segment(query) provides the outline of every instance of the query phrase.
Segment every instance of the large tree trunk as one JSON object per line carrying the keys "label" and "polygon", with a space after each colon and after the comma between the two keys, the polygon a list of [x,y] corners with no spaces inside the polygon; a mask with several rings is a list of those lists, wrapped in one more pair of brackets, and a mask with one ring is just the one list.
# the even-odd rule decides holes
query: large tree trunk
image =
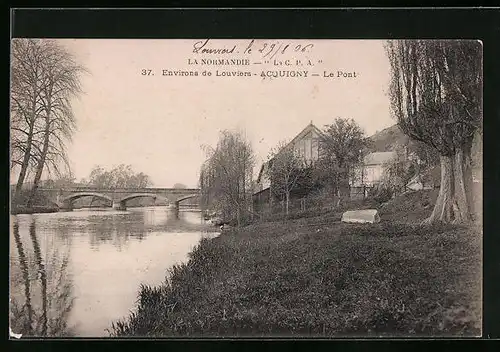
{"label": "large tree trunk", "polygon": [[336,180],[331,186],[331,192],[333,200],[333,203],[334,207],[338,207],[340,203],[340,195],[339,190],[338,183]]}
{"label": "large tree trunk", "polygon": [[34,124],[31,124],[29,129],[28,134],[27,140],[20,172],[18,178],[15,191],[14,201],[18,203],[21,192],[27,173],[31,156],[31,151],[33,140],[33,134]]}
{"label": "large tree trunk", "polygon": [[287,217],[289,213],[289,206],[290,192],[286,192],[285,207],[285,213]]}
{"label": "large tree trunk", "polygon": [[46,159],[48,151],[50,138],[50,117],[49,110],[46,117],[46,125],[44,133],[44,141],[42,149],[42,153],[39,160],[35,176],[32,190],[31,190],[27,205],[28,208],[32,207],[36,194],[41,178],[45,164]]}
{"label": "large tree trunk", "polygon": [[[37,117],[37,94],[35,90],[32,98],[30,102],[30,115],[28,121],[28,125],[29,127],[27,140],[20,172],[16,186],[15,195],[15,201],[17,202],[21,193],[22,187],[24,183],[27,173],[31,156],[31,152],[33,141],[33,137],[35,125],[35,121]],[[36,87],[36,82],[35,84],[34,90]]]}
{"label": "large tree trunk", "polygon": [[472,185],[471,154],[470,146],[466,145],[456,151],[455,155],[451,156],[441,156],[441,185],[434,209],[430,217],[423,222],[428,224],[437,222],[454,223],[467,223],[471,221],[472,205],[471,207],[472,197],[471,189]]}
{"label": "large tree trunk", "polygon": [[350,191],[349,180],[347,174],[344,174],[340,181],[339,194],[339,200],[338,205],[343,205],[350,197]]}
{"label": "large tree trunk", "polygon": [[462,223],[469,223],[472,219],[472,185],[471,152],[470,147],[464,147],[463,149],[459,149],[455,155],[454,163],[455,171],[455,190],[454,209],[456,209],[455,214],[455,222]]}
{"label": "large tree trunk", "polygon": [[237,210],[237,227],[240,228],[241,226],[241,215],[240,206],[238,203]]}

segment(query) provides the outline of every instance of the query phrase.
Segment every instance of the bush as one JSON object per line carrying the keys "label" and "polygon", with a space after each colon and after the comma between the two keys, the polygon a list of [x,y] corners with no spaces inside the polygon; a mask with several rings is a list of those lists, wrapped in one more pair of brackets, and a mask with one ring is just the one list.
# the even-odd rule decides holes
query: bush
{"label": "bush", "polygon": [[[12,206],[15,207],[21,207],[25,206],[28,202],[30,196],[31,197],[32,196],[31,191],[31,189],[22,189],[17,199],[12,198]],[[40,193],[41,192],[36,192],[32,201],[34,207],[35,206],[54,206],[51,202],[45,195]]]}
{"label": "bush", "polygon": [[421,191],[415,191],[409,192],[399,195],[383,205],[379,210],[382,220],[402,222],[420,222],[429,217],[432,212],[439,190],[423,190]]}
{"label": "bush", "polygon": [[[252,215],[247,213],[243,215],[241,215],[240,220],[240,225],[242,226],[246,226],[252,223]],[[237,218],[233,218],[227,222],[230,226],[235,227],[238,225],[238,220]]]}
{"label": "bush", "polygon": [[373,199],[373,200],[379,204],[382,204],[387,202],[391,199],[392,199],[394,193],[392,189],[388,187],[384,186],[378,186],[380,187],[375,187],[369,190],[368,195],[368,197]]}

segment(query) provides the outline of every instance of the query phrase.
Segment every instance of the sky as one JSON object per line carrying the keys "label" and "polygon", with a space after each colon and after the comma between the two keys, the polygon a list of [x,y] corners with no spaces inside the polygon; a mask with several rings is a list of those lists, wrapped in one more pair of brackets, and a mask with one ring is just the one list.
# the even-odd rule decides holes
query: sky
{"label": "sky", "polygon": [[[332,122],[337,117],[353,118],[365,131],[368,136],[396,123],[391,117],[388,98],[389,68],[382,41],[369,40],[256,40],[252,45],[252,53],[243,53],[251,40],[210,40],[204,48],[237,48],[230,54],[192,53],[196,43],[204,40],[165,40],[69,39],[60,41],[90,73],[82,77],[83,93],[72,104],[78,128],[68,149],[72,169],[77,180],[87,177],[94,166],[99,165],[108,168],[121,164],[130,164],[135,171],[148,174],[156,187],[171,187],[176,183],[182,183],[189,187],[197,187],[200,165],[205,159],[204,145],[215,146],[221,129],[240,130],[251,142],[257,158],[256,171],[278,142],[291,139],[312,121],[319,129]],[[188,60],[199,62],[203,58],[249,59],[250,66],[213,66],[189,65]],[[259,73],[276,70],[309,71],[307,78],[262,78]],[[257,49],[276,43],[284,45],[291,44],[283,53],[279,52],[268,62]],[[199,71],[200,77],[162,76],[162,70],[184,70]],[[214,77],[216,71],[250,71],[252,77]],[[274,66],[274,60],[301,60],[303,66]],[[338,70],[355,73],[357,77],[337,78]],[[293,48],[308,46],[307,52],[295,52]],[[204,70],[212,71],[212,77],[200,76]],[[152,75],[141,75],[141,69],[151,70]],[[334,74],[334,78],[324,77],[325,72]],[[315,66],[305,66],[308,59]],[[312,72],[320,75],[312,77]]]}

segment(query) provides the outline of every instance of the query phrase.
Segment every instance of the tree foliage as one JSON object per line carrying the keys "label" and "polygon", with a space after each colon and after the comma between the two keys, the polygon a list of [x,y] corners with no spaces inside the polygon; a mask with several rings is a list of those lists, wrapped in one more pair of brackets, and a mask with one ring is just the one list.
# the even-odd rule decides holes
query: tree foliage
{"label": "tree foliage", "polygon": [[112,189],[119,188],[144,188],[152,186],[152,181],[149,176],[143,173],[144,172],[135,173],[130,165],[121,164],[109,170],[106,169],[100,166],[96,166],[91,172],[88,178],[88,184],[95,187]]}
{"label": "tree foliage", "polygon": [[391,67],[391,77],[390,94],[392,109],[400,127],[409,137],[432,147],[439,153],[441,166],[441,189],[434,210],[428,222],[442,221],[447,222],[468,222],[471,218],[471,191],[472,185],[471,162],[471,147],[475,132],[482,126],[482,49],[479,41],[457,40],[401,40],[388,42],[386,47]]}
{"label": "tree foliage", "polygon": [[60,189],[62,188],[75,186],[75,179],[71,174],[69,175],[61,175],[60,177],[53,179],[48,179],[42,182],[41,185],[44,188]]}
{"label": "tree foliage", "polygon": [[395,158],[387,162],[383,165],[382,184],[394,194],[401,193],[405,191],[408,183],[416,174],[418,170],[418,164],[415,159],[408,156],[407,149],[400,146],[396,147],[395,154],[396,154]]}
{"label": "tree foliage", "polygon": [[350,193],[349,188],[349,178],[353,176],[355,168],[359,166],[366,151],[368,144],[368,140],[360,126],[352,119],[342,118],[336,118],[332,124],[326,126],[320,138],[320,153],[318,165],[318,174],[323,184],[328,185],[332,190],[334,195],[338,195],[339,202],[348,197]]}
{"label": "tree foliage", "polygon": [[205,207],[209,207],[220,213],[226,219],[234,219],[240,226],[243,215],[250,213],[253,180],[254,154],[251,145],[246,139],[242,133],[225,130],[220,133],[218,142],[216,148],[206,147],[208,158],[202,166],[200,174],[200,187],[202,194],[202,203]]}
{"label": "tree foliage", "polygon": [[427,144],[417,140],[410,140],[408,146],[408,151],[413,154],[418,158],[418,162],[423,170],[424,169],[432,167],[439,165],[440,161],[440,155],[438,151],[434,148]]}

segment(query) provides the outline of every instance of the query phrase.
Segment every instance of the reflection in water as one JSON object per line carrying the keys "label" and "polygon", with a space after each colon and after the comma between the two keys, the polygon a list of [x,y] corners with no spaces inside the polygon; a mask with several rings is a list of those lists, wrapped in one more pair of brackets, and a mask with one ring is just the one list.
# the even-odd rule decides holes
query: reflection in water
{"label": "reflection in water", "polygon": [[[16,221],[13,228],[13,234],[15,239],[16,247],[18,252],[18,256],[20,268],[22,274],[23,282],[25,288],[24,292],[25,298],[25,303],[21,311],[19,311],[16,304],[11,302],[12,303],[11,312],[14,316],[11,317],[12,320],[17,321],[17,325],[21,324],[22,328],[23,334],[32,335],[32,328],[33,312],[31,304],[30,282],[27,262],[22,243],[19,234],[19,226]],[[23,320],[22,317],[27,317]],[[17,328],[16,331],[20,331]]]}
{"label": "reflection in water", "polygon": [[168,268],[187,259],[187,255],[203,236],[214,236],[203,232],[208,229],[199,212],[180,212],[178,220],[164,206],[117,211],[113,210],[100,211],[81,209],[74,212],[11,216],[11,262],[10,267],[11,327],[14,332],[29,336],[108,336],[106,330],[112,322],[127,316],[134,307],[140,284],[159,285],[164,279]]}
{"label": "reflection in water", "polygon": [[[37,234],[35,217],[32,216],[25,220],[29,220],[28,236],[22,236],[20,226],[26,224],[15,220],[13,224],[13,235],[18,256],[11,255],[11,327],[17,333],[21,333],[26,336],[65,336],[73,334],[67,323],[73,303],[71,280],[67,274],[68,258],[68,253],[63,253],[61,249],[52,242],[45,241],[44,256],[40,243],[40,239],[43,235]],[[24,289],[24,296],[18,295],[21,276]],[[27,257],[25,251],[31,251]],[[54,286],[49,288],[49,284]]]}
{"label": "reflection in water", "polygon": [[33,245],[36,261],[38,265],[38,273],[40,280],[41,285],[42,303],[42,313],[40,321],[41,327],[42,325],[41,334],[43,336],[47,336],[47,276],[44,263],[43,262],[40,247],[38,241],[36,237],[36,228],[34,218],[31,223],[29,228],[29,232]]}

